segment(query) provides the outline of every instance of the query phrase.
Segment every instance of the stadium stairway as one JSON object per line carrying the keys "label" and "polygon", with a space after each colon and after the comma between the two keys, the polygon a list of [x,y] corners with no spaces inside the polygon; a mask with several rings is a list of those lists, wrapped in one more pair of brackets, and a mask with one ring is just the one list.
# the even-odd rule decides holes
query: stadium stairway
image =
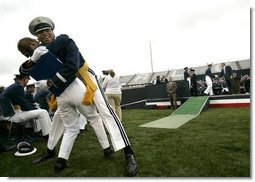
{"label": "stadium stairway", "polygon": [[209,97],[207,96],[202,96],[200,97],[191,97],[174,112],[169,116],[150,122],[139,126],[140,127],[147,127],[162,128],[166,128],[175,129],[183,125],[194,118],[198,116],[201,112],[203,110],[209,107]]}

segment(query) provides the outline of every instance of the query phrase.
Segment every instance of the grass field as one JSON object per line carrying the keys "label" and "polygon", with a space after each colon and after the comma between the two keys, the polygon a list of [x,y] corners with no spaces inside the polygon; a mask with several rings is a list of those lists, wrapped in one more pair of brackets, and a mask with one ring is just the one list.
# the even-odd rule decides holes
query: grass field
{"label": "grass field", "polygon": [[[123,110],[123,124],[128,135],[138,163],[139,171],[136,177],[251,177],[250,171],[251,167],[250,158],[250,108],[209,108],[194,119],[177,129],[165,129],[137,127],[140,125],[169,115],[173,111],[167,110],[153,110],[131,109]],[[78,136],[69,159],[70,167],[66,169],[59,174],[55,174],[53,169],[56,160],[50,160],[38,165],[33,165],[32,161],[46,149],[46,142],[40,141],[34,142],[33,145],[38,150],[35,154],[25,157],[18,157],[14,156],[14,151],[0,154],[0,176],[15,177],[120,177],[124,177],[125,164],[124,155],[122,151],[115,152],[109,160],[104,159],[103,153],[95,134],[90,126],[88,126],[88,132],[83,135]]]}

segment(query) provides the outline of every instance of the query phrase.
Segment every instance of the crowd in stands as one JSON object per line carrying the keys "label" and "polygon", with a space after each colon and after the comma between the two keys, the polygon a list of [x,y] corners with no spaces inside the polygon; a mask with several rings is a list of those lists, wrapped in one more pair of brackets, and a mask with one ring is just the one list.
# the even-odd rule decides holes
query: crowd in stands
{"label": "crowd in stands", "polygon": [[[245,76],[240,75],[236,72],[233,72],[231,81],[232,87],[230,92],[225,78],[222,76],[215,75],[212,79],[212,84],[213,84],[212,88],[213,92],[214,95],[218,95],[237,94],[249,94],[250,92],[250,75],[243,75]],[[186,72],[186,80],[188,81],[190,90],[190,95],[193,96],[200,96],[207,95],[203,92],[206,90],[207,86],[205,79],[197,79],[197,77],[195,73],[195,69],[190,68],[189,72],[187,67],[185,67],[184,71],[185,69],[184,75]],[[168,78],[164,75],[159,75],[155,78],[157,79],[151,82],[154,84],[160,84],[167,83],[169,82]]]}
{"label": "crowd in stands", "polygon": [[168,77],[167,79],[165,75],[160,76],[159,74],[158,76],[157,76],[155,81],[153,81],[154,84],[158,84],[167,83],[169,82]]}

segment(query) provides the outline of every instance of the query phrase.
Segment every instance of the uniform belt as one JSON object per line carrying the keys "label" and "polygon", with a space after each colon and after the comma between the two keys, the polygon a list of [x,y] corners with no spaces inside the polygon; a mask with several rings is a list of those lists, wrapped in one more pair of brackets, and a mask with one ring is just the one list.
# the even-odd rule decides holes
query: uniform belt
{"label": "uniform belt", "polygon": [[50,110],[53,112],[54,111],[57,109],[57,103],[56,96],[52,94],[47,102]]}
{"label": "uniform belt", "polygon": [[98,88],[97,86],[90,77],[88,73],[88,71],[89,67],[87,63],[83,63],[85,64],[80,68],[76,74],[77,77],[85,84],[86,88],[86,92],[83,98],[82,103],[85,105],[91,105],[93,102],[94,93],[97,89]]}

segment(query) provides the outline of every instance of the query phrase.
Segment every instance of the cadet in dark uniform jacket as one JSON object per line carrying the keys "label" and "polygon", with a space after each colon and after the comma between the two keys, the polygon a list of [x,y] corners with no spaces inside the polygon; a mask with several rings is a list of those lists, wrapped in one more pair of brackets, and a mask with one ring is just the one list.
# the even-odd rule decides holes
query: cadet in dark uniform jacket
{"label": "cadet in dark uniform jacket", "polygon": [[38,124],[42,131],[43,136],[47,136],[49,134],[51,127],[51,120],[49,115],[47,111],[43,109],[36,109],[33,104],[29,103],[24,94],[24,88],[27,84],[29,80],[30,79],[28,75],[16,75],[15,79],[15,83],[7,87],[4,91],[0,96],[1,98],[5,98],[9,99],[14,107],[15,111],[16,114],[9,119],[13,122],[17,123],[29,121],[33,119],[36,119],[36,124]]}

